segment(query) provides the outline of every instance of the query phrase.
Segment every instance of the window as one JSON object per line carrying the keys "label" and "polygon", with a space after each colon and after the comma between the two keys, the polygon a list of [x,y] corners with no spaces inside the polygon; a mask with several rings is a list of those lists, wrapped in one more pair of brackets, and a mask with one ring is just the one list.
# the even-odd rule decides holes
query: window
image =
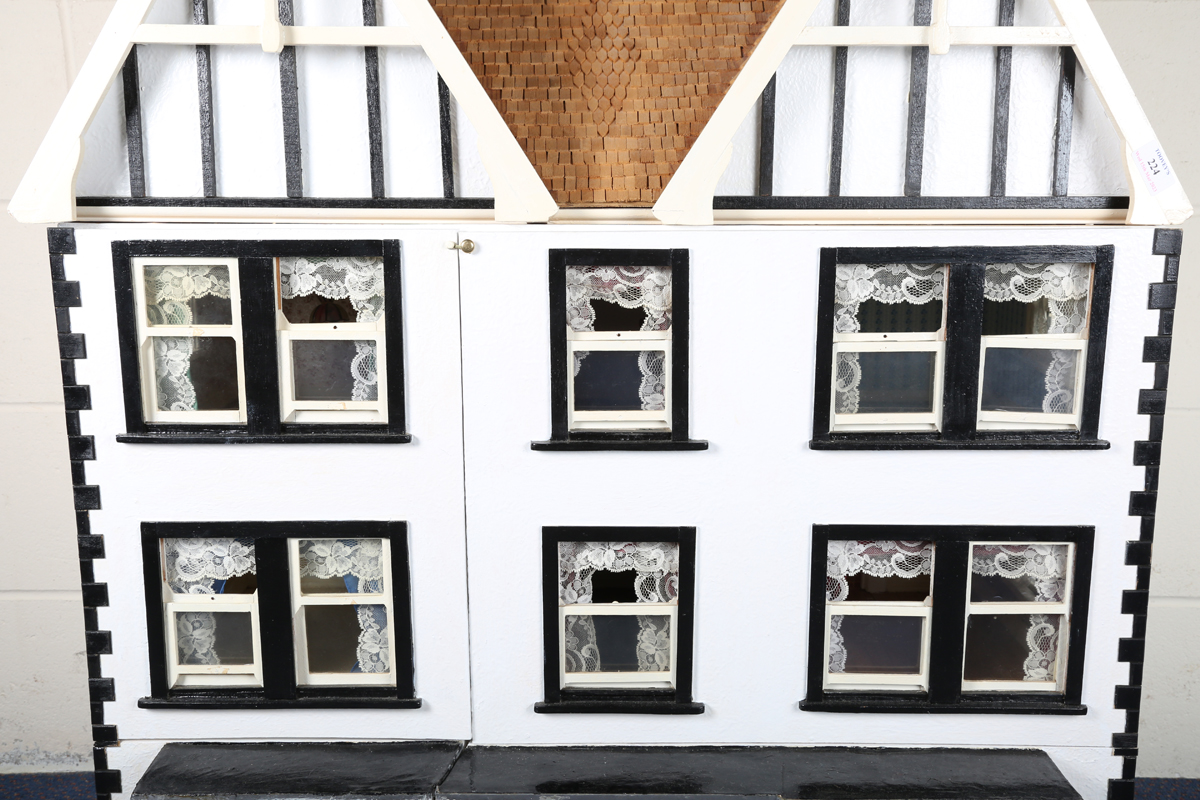
{"label": "window", "polygon": [[[535,705],[539,713],[602,711],[617,713],[703,713],[703,705],[691,702],[691,603],[695,540],[694,528],[545,528],[543,539],[546,669],[546,702]],[[640,539],[636,541],[613,541],[612,536]]]}
{"label": "window", "polygon": [[808,696],[800,707],[811,710],[1011,711],[1017,713],[1083,713],[1080,702],[1093,529],[1082,527],[815,526]]}
{"label": "window", "polygon": [[141,700],[141,706],[226,707],[384,705],[395,707],[418,707],[413,691],[405,523],[385,522],[301,523],[145,523],[143,529],[152,696]]}
{"label": "window", "polygon": [[707,443],[688,440],[688,353],[688,254],[686,250],[550,250],[552,440],[533,443],[534,449],[706,449]]}
{"label": "window", "polygon": [[113,243],[128,432],[119,441],[262,442],[315,441],[332,442],[409,442],[404,423],[399,243],[394,241],[249,242],[233,241],[186,242],[146,241]]}
{"label": "window", "polygon": [[840,249],[823,251],[813,448],[893,446],[1027,446],[1106,447],[1097,434],[1113,248],[923,248]]}

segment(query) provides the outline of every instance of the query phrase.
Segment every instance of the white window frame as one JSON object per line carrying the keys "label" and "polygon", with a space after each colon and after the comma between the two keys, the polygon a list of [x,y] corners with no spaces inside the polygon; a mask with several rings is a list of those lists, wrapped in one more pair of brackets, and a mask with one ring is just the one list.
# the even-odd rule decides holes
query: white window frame
{"label": "white window frame", "polygon": [[[279,356],[281,423],[386,423],[388,419],[387,405],[386,336],[385,314],[374,322],[294,323],[288,321],[283,312],[279,258],[275,258],[276,301],[276,325]],[[295,399],[291,342],[314,340],[374,341],[376,350],[377,399],[373,401],[301,401]]]}
{"label": "white window frame", "polygon": [[1013,693],[1018,692],[1036,692],[1059,693],[1064,691],[1066,662],[1071,619],[1070,609],[1073,592],[1075,553],[1075,544],[1070,542],[983,542],[971,541],[969,545],[971,557],[975,546],[1009,547],[1035,545],[1066,546],[1068,566],[1062,601],[1058,603],[1032,602],[1000,602],[974,603],[970,600],[974,573],[969,571],[967,590],[967,613],[963,627],[964,661],[960,672],[965,671],[966,647],[966,637],[971,615],[1011,615],[1027,617],[1031,615],[1060,616],[1061,620],[1058,637],[1058,648],[1055,661],[1055,681],[969,681],[964,678],[961,683],[961,692]]}
{"label": "white window frame", "polygon": [[[830,391],[830,430],[844,432],[887,431],[903,432],[940,430],[942,413],[945,353],[945,304],[943,303],[942,327],[937,332],[915,333],[834,333],[832,351],[833,367]],[[935,352],[934,368],[933,403],[932,412],[876,413],[837,414],[837,385],[838,355],[843,352]]]}
{"label": "white window frame", "polygon": [[[133,282],[144,421],[151,423],[242,423],[246,423],[245,373],[240,300],[239,263],[237,258],[179,257],[139,257],[131,259]],[[235,410],[162,411],[158,407],[157,384],[154,364],[153,339],[158,337],[232,338],[235,344],[239,407]],[[190,265],[223,266],[229,269],[232,325],[183,326],[179,325],[149,325],[145,289],[145,268],[153,266],[185,266]]]}
{"label": "white window frame", "polygon": [[[671,431],[672,384],[671,379],[672,357],[672,331],[614,331],[608,332],[576,331],[567,328],[567,407],[569,431],[623,431],[644,430]],[[657,350],[664,352],[664,408],[660,411],[633,410],[625,411],[576,411],[574,403],[574,365],[576,352],[615,351],[646,351]]]}
{"label": "white window frame", "polygon": [[[1086,370],[1088,331],[1086,326],[1081,334],[1042,334],[981,336],[981,352],[979,365],[976,430],[1078,430],[1080,426]],[[988,349],[1050,349],[1075,351],[1077,355],[1074,392],[1074,413],[1068,414],[1029,412],[986,411],[982,409],[985,369]]]}
{"label": "white window frame", "polygon": [[[396,686],[396,666],[393,645],[395,640],[390,538],[383,537],[381,561],[384,566],[383,592],[377,593],[330,593],[304,594],[301,590],[300,541],[317,541],[351,537],[306,536],[288,539],[288,565],[293,624],[297,686]],[[389,646],[389,671],[385,673],[313,673],[308,670],[306,628],[304,610],[307,606],[384,605],[387,618],[387,631]],[[369,536],[362,539],[381,539]]]}
{"label": "white window frame", "polygon": [[[928,691],[932,609],[931,599],[926,601],[856,601],[826,602],[823,666],[825,671],[823,685],[824,690],[845,690]],[[834,673],[829,671],[831,620],[833,615],[846,616],[890,616],[917,617],[923,620],[922,628],[920,670],[915,674],[886,674]]]}
{"label": "white window frame", "polygon": [[[558,620],[558,642],[560,687],[565,688],[665,688],[674,689],[676,685],[678,638],[678,602],[665,603],[624,603],[560,605],[560,612]],[[567,616],[637,616],[644,615],[669,617],[670,643],[670,667],[668,671],[652,672],[633,671],[629,672],[604,672],[566,673],[565,621]]]}
{"label": "white window frame", "polygon": [[[172,688],[216,688],[236,686],[247,687],[261,687],[263,682],[258,601],[258,591],[248,594],[217,594],[207,595],[174,593],[169,586],[164,584],[164,596],[170,598],[164,603],[167,640],[168,685]],[[178,636],[175,614],[191,612],[229,612],[250,614],[253,649],[253,663],[244,665],[187,665],[179,663]]]}

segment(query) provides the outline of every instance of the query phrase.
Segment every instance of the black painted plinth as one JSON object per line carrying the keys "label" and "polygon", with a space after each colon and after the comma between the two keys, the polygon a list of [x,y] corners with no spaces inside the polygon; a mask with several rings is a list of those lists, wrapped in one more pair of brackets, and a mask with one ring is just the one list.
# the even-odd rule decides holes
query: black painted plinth
{"label": "black painted plinth", "polygon": [[223,800],[258,800],[262,798],[371,798],[375,800],[406,800],[429,797],[451,766],[462,746],[459,742],[427,741],[400,743],[172,743],[164,746],[134,789],[132,800],[188,800],[219,797]]}
{"label": "black painted plinth", "polygon": [[1081,800],[1079,795],[1044,752],[1037,750],[902,749],[748,747],[472,747],[463,752],[437,794],[451,800],[521,800],[547,795],[569,795],[574,800],[589,800],[629,794],[653,797],[770,798],[825,800],[943,800],[954,798],[977,800]]}

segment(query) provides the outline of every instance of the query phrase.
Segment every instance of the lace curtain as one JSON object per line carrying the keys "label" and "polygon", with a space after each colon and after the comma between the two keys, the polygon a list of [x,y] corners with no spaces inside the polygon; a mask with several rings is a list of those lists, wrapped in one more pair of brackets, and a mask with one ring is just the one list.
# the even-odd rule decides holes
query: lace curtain
{"label": "lace curtain", "polygon": [[[146,266],[144,274],[147,321],[151,326],[172,325],[190,326],[194,324],[192,305],[194,301],[210,296],[226,299],[231,298],[229,268],[223,265]],[[196,391],[190,374],[195,339],[189,337],[154,337],[152,344],[159,411],[191,411],[197,409]]]}
{"label": "lace curtain", "polygon": [[[280,259],[280,290],[282,299],[291,300],[312,295],[331,300],[348,299],[355,311],[357,323],[376,322],[383,318],[384,306],[384,276],[383,259],[376,257],[289,257]],[[352,401],[374,401],[378,399],[377,359],[375,341],[354,341],[356,353],[349,366],[353,379]]]}
{"label": "lace curtain", "polygon": [[[1046,300],[1045,314],[1034,319],[1031,334],[1066,334],[1081,333],[1086,322],[1092,268],[1087,264],[1046,263],[1042,264],[988,264],[985,268],[984,299],[995,302],[1015,301],[1030,304]],[[1045,375],[1045,394],[1042,404],[1042,413],[1071,413],[1074,409],[1074,400],[1078,351],[1052,349],[1050,362]]]}
{"label": "lace curtain", "polygon": [[[163,539],[166,582],[174,593],[207,595],[222,594],[227,580],[256,572],[254,539],[210,538]],[[217,624],[214,612],[187,612],[177,614],[175,621],[180,664],[193,665],[217,665],[221,662],[214,648]]]}
{"label": "lace curtain", "polygon": [[[933,546],[930,542],[889,541],[850,541],[828,541],[827,555],[826,599],[830,602],[842,602],[849,596],[849,577],[862,573],[876,577],[894,577],[911,578],[930,574],[932,569]],[[833,614],[830,621],[829,672],[840,673],[845,671],[847,654],[841,628],[844,615]]]}
{"label": "lace curtain", "polygon": [[[671,603],[677,601],[679,574],[679,547],[677,543],[659,542],[561,542],[559,546],[559,602],[564,605],[588,604],[592,602],[592,578],[598,570],[617,572],[635,571],[634,588],[638,603]],[[603,671],[602,660],[597,644],[594,622],[592,615],[565,615],[564,644],[568,673]],[[639,628],[637,648],[638,672],[669,670],[671,630],[661,615],[636,615]]]}
{"label": "lace curtain", "polygon": [[[939,265],[897,264],[873,264],[869,265],[840,265],[836,266],[834,333],[861,333],[861,323],[858,315],[861,303],[870,300],[891,305],[902,303],[920,305],[944,299],[946,267]],[[862,378],[859,356],[857,352],[842,352],[837,355],[835,382],[835,413],[844,414],[858,413],[860,400],[859,387]]]}
{"label": "lace curtain", "polygon": [[[566,270],[566,300],[568,325],[576,332],[594,331],[595,311],[592,305],[593,299],[610,302],[627,309],[641,308],[646,314],[640,331],[665,331],[671,328],[671,270],[664,267],[580,267],[568,266]],[[639,354],[638,364],[642,377],[639,393],[643,411],[665,411],[665,391],[664,358],[660,351],[645,351]],[[574,375],[578,376],[585,353],[575,353]]]}
{"label": "lace curtain", "polygon": [[[349,594],[384,592],[384,571],[382,539],[339,539],[334,540],[301,540],[299,544],[301,577],[313,577],[321,579],[342,579]],[[387,624],[386,607],[380,604],[356,604],[356,611],[360,629],[357,650],[357,661],[351,671],[355,673],[381,673],[390,671],[390,647]]]}

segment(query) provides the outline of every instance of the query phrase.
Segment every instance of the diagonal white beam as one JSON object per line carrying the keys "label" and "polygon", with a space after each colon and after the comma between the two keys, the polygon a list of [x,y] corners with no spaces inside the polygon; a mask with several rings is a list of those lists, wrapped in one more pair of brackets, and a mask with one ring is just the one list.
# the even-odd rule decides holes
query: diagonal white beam
{"label": "diagonal white beam", "polygon": [[716,186],[732,155],[732,141],[735,133],[815,11],[820,0],[786,0],[748,59],[721,102],[659,197],[652,210],[655,217],[668,224],[709,225],[713,223],[712,200]]}
{"label": "diagonal white beam", "polygon": [[1142,164],[1151,149],[1159,149],[1157,137],[1115,55],[1086,0],[1049,0],[1061,23],[1071,30],[1075,40],[1074,51],[1089,77],[1110,119],[1122,140],[1125,166],[1131,195],[1127,224],[1178,225],[1192,215],[1193,209],[1176,175],[1164,182],[1160,177],[1152,187]]}

